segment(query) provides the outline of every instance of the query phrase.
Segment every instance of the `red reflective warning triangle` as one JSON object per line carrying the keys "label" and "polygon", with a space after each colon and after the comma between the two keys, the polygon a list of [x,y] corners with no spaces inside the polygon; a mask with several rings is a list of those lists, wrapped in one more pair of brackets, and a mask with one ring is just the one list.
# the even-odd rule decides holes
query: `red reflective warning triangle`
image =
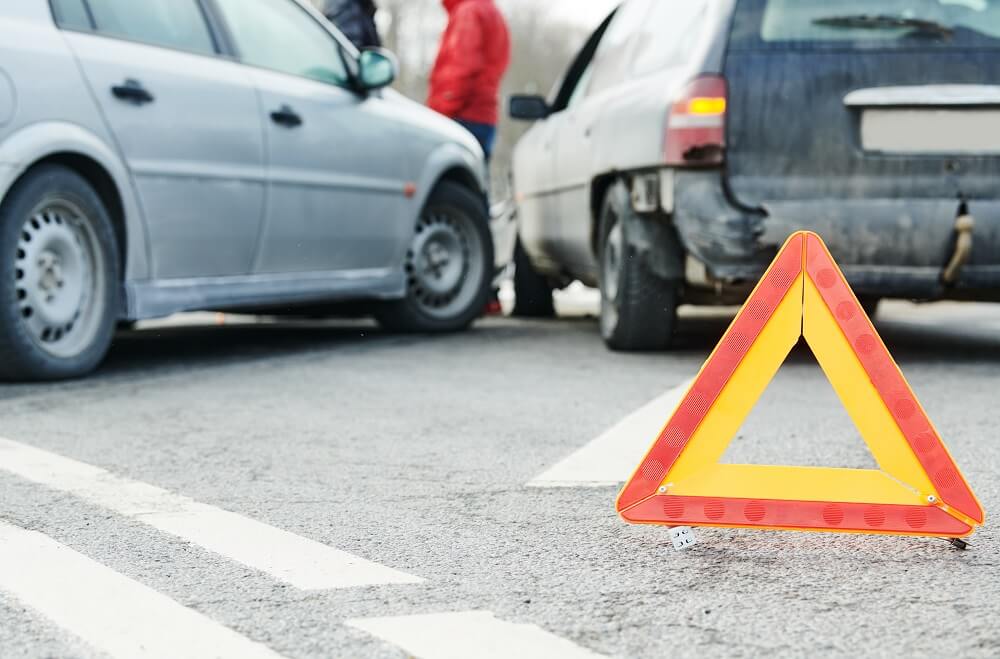
{"label": "red reflective warning triangle", "polygon": [[[616,504],[619,514],[629,523],[694,525],[954,537],[968,536],[983,521],[985,513],[819,236],[802,231],[790,237],[704,366],[682,401],[621,493]],[[804,337],[878,463],[878,470],[723,464],[718,460],[793,347]]]}

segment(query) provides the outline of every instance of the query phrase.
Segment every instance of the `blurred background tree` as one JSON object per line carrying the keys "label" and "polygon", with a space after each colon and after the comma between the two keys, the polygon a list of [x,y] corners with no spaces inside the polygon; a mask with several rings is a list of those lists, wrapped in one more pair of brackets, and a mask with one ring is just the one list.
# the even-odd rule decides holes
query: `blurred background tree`
{"label": "blurred background tree", "polygon": [[[548,94],[589,34],[585,27],[553,12],[547,3],[530,0],[497,0],[507,19],[512,41],[512,62],[503,84],[501,118],[493,162],[493,192],[495,200],[501,200],[510,194],[508,182],[513,147],[531,124],[511,121],[506,115],[507,100],[511,94],[522,93]],[[400,74],[394,88],[420,103],[426,100],[429,76],[447,19],[441,0],[375,0],[379,10],[377,21],[385,46],[399,56]],[[323,0],[312,0],[319,7]]]}

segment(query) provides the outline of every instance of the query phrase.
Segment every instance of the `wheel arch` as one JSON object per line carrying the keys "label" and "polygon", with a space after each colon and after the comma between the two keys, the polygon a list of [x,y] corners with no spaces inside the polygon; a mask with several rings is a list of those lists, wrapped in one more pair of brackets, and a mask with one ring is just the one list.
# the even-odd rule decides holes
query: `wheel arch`
{"label": "wheel arch", "polygon": [[[685,272],[684,265],[686,250],[670,218],[661,214],[645,214],[633,213],[632,218],[633,229],[629,234],[629,245],[652,272],[665,279],[683,281]],[[603,206],[609,191],[620,182],[625,187],[626,202],[631,207],[630,187],[634,173],[615,171],[596,177],[591,183],[591,248],[595,257],[599,258],[599,242],[601,238],[601,215]]]}
{"label": "wheel arch", "polygon": [[485,204],[488,183],[485,164],[481,155],[477,155],[456,143],[445,142],[429,153],[423,164],[417,187],[419,192],[414,199],[415,203],[414,222],[418,219],[433,191],[445,180],[461,185],[476,194],[482,196]]}
{"label": "wheel arch", "polygon": [[39,168],[48,165],[60,165],[78,174],[93,187],[107,210],[114,230],[119,259],[122,266],[119,275],[124,282],[128,259],[128,232],[123,199],[117,185],[109,172],[97,161],[83,154],[69,151],[65,151],[50,154],[34,162],[23,171],[14,184],[28,176]]}
{"label": "wheel arch", "polygon": [[127,168],[108,141],[80,125],[54,121],[32,124],[8,136],[0,145],[0,163],[8,163],[8,169],[0,168],[0,197],[5,197],[10,188],[36,167],[45,164],[57,163],[72,169],[91,184],[105,203],[114,224],[122,256],[122,271],[125,281],[149,278],[150,266],[146,228]]}
{"label": "wheel arch", "polygon": [[445,182],[451,182],[465,187],[475,194],[483,194],[483,191],[477,178],[466,166],[456,165],[442,172],[438,180],[435,185]]}
{"label": "wheel arch", "polygon": [[598,245],[600,234],[601,210],[608,191],[618,180],[624,180],[622,174],[618,172],[608,172],[594,178],[590,185],[590,203],[591,215],[590,244],[592,252],[596,257],[598,253]]}

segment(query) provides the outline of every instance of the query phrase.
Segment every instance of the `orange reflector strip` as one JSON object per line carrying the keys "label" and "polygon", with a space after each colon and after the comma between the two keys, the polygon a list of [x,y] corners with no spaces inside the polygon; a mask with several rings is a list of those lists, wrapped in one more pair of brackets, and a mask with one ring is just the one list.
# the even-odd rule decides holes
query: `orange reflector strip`
{"label": "orange reflector strip", "polygon": [[943,535],[949,537],[960,537],[970,535],[972,527],[934,506],[866,504],[853,503],[698,497],[658,495],[650,498],[621,514],[626,520],[635,523],[732,527],[751,527],[784,530],[795,530],[902,535]]}

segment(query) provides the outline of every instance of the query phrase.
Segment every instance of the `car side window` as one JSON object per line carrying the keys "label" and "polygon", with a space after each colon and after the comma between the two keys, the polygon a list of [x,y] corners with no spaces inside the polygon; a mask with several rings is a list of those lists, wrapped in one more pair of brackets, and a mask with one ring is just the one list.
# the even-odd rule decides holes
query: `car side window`
{"label": "car side window", "polygon": [[707,12],[707,0],[659,0],[653,4],[649,13],[639,29],[634,54],[632,72],[637,77],[646,76],[664,69],[683,64],[691,56],[701,34]]}
{"label": "car side window", "polygon": [[288,0],[215,0],[228,26],[242,61],[247,64],[336,85],[345,86],[349,80],[342,49],[334,37],[297,4]]}
{"label": "car side window", "polygon": [[51,5],[56,23],[61,27],[65,29],[85,31],[91,31],[93,28],[87,8],[84,3],[84,0],[52,0]]}
{"label": "car side window", "polygon": [[598,48],[592,65],[593,71],[588,92],[589,96],[595,95],[620,84],[630,78],[629,47],[636,33],[640,29],[652,2],[661,2],[665,0],[629,0],[618,9]]}
{"label": "car side window", "polygon": [[593,75],[593,66],[591,62],[585,70],[578,80],[576,85],[571,95],[567,104],[567,110],[577,106],[585,96]]}
{"label": "car side window", "polygon": [[202,54],[215,54],[217,50],[214,39],[200,5],[196,0],[109,0],[86,0],[97,31],[103,34],[160,46]]}
{"label": "car side window", "polygon": [[604,35],[615,14],[613,11],[589,38],[575,57],[565,76],[558,84],[550,105],[553,113],[557,113],[578,104],[584,97],[589,86],[593,71],[593,59]]}

